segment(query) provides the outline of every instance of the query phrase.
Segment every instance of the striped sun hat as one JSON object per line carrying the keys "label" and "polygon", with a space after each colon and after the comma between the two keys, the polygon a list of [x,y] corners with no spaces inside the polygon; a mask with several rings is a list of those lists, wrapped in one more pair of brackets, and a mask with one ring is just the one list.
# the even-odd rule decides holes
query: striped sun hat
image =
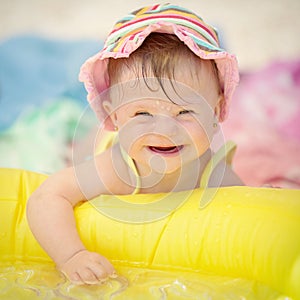
{"label": "striped sun hat", "polygon": [[[108,58],[122,58],[127,57],[139,47],[150,33],[155,32],[174,34],[189,47],[189,49],[202,59],[211,60],[215,60],[219,72],[220,84],[223,90],[226,104],[221,112],[220,121],[224,120],[227,114],[228,106],[235,88],[239,80],[239,75],[236,57],[230,54],[220,47],[217,31],[192,12],[176,5],[166,4],[159,4],[141,8],[131,13],[116,23],[113,29],[106,39],[103,49],[95,55],[90,58],[82,65],[79,76],[79,80],[83,82],[88,93],[87,99],[100,120],[104,121],[107,116],[99,100],[99,95],[109,87],[109,80],[107,70]],[[105,123],[106,129],[112,129],[111,124]]]}

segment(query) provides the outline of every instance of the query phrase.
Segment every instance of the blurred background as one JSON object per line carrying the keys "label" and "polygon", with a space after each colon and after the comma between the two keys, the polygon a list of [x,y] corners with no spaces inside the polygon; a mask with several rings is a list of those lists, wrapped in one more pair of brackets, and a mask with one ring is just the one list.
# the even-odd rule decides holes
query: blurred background
{"label": "blurred background", "polygon": [[[53,0],[49,1],[31,0],[1,0],[0,7],[1,26],[0,31],[0,167],[24,168],[40,172],[51,173],[71,163],[74,146],[74,129],[79,140],[90,132],[93,117],[82,119],[82,113],[86,106],[84,89],[77,79],[80,66],[86,58],[95,53],[100,49],[107,34],[117,20],[133,10],[145,5],[155,4],[159,1],[85,0]],[[202,1],[196,0],[177,1],[171,2],[186,7],[194,11],[219,30],[223,47],[238,57],[241,75],[241,81],[233,101],[229,120],[223,125],[223,132],[226,138],[235,140],[238,145],[235,167],[237,171],[247,184],[259,186],[269,184],[274,186],[298,188],[300,184],[300,93],[299,89],[300,85],[300,0],[257,0],[247,1],[229,0],[225,1],[217,0]],[[89,115],[89,111],[85,110],[85,114]]]}
{"label": "blurred background", "polygon": [[[257,0],[247,1],[229,0],[225,1],[219,0],[202,1],[198,0],[178,0],[171,2],[194,10],[208,22],[216,26],[219,30],[227,48],[238,56],[241,70],[251,70],[259,68],[276,59],[289,58],[298,58],[300,51],[300,20],[299,16],[300,6],[300,0]],[[108,1],[98,0],[88,0],[84,1],[78,0],[53,0],[49,1],[33,0],[1,0],[0,9],[1,24],[0,31],[0,38],[5,39],[15,35],[32,33],[47,37],[66,40],[83,39],[90,39],[103,40],[116,21],[128,12],[145,5],[154,4],[160,2],[151,0],[135,1],[114,0]]]}

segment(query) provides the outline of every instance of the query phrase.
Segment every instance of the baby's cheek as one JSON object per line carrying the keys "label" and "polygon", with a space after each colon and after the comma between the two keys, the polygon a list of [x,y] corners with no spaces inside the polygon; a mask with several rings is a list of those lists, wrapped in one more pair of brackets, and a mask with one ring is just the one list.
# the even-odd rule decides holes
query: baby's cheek
{"label": "baby's cheek", "polygon": [[210,146],[210,142],[211,138],[207,131],[202,127],[200,126],[196,127],[193,127],[189,129],[189,137],[191,141],[192,146],[195,147],[196,150],[199,156],[201,156]]}
{"label": "baby's cheek", "polygon": [[205,127],[199,122],[195,121],[189,122],[191,121],[187,121],[185,122],[181,122],[181,128],[187,136],[190,136],[190,138],[197,139],[205,137],[207,135]]}

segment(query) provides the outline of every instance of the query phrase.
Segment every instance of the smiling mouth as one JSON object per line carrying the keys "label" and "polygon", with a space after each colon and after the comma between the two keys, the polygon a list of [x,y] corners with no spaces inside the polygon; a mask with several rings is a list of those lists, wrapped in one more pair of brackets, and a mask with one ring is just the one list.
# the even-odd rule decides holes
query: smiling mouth
{"label": "smiling mouth", "polygon": [[160,154],[173,154],[177,153],[181,150],[183,149],[183,145],[178,146],[162,147],[153,146],[149,146],[149,149],[154,152]]}

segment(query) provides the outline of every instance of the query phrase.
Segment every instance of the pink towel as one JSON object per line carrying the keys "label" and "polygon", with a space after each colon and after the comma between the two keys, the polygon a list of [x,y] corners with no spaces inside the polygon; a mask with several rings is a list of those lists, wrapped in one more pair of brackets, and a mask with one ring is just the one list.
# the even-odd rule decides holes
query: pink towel
{"label": "pink towel", "polygon": [[234,162],[235,169],[247,185],[255,186],[268,185],[289,188],[300,188],[300,61],[293,62],[277,62],[256,73],[242,75],[240,85],[237,89],[233,99],[228,120],[224,122],[222,127],[226,138],[234,140],[238,145],[238,150]]}

